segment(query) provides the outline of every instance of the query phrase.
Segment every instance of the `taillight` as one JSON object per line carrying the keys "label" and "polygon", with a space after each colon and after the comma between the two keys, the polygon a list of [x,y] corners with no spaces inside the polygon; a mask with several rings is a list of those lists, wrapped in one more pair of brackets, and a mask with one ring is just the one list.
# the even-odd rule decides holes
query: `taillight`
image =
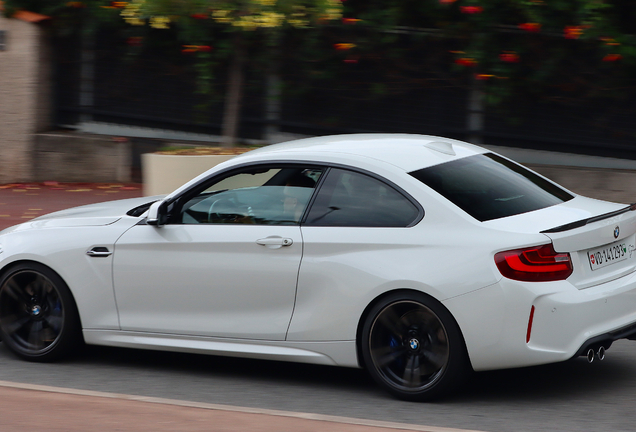
{"label": "taillight", "polygon": [[500,252],[495,255],[495,261],[498,268],[502,275],[512,280],[536,282],[564,280],[572,274],[573,269],[569,253],[556,253],[551,243],[546,245]]}

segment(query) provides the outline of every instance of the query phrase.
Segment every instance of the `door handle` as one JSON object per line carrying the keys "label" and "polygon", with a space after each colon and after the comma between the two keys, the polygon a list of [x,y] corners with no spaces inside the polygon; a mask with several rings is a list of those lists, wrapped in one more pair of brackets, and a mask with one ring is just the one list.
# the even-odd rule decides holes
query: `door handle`
{"label": "door handle", "polygon": [[94,247],[86,252],[87,255],[91,257],[95,257],[97,258],[102,257],[106,257],[110,256],[113,252],[110,252],[108,248],[104,247]]}
{"label": "door handle", "polygon": [[269,248],[276,249],[285,246],[289,246],[293,244],[293,240],[290,238],[284,238],[277,236],[273,236],[269,237],[256,240],[257,244],[265,246]]}

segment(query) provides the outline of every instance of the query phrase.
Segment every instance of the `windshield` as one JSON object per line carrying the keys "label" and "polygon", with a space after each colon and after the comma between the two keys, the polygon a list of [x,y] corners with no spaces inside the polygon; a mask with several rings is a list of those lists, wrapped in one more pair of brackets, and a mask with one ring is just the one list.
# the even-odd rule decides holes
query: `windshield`
{"label": "windshield", "polygon": [[528,212],[559,204],[574,198],[571,194],[528,170],[495,154],[489,154],[476,155],[426,168],[410,173],[414,177],[433,189],[480,222]]}

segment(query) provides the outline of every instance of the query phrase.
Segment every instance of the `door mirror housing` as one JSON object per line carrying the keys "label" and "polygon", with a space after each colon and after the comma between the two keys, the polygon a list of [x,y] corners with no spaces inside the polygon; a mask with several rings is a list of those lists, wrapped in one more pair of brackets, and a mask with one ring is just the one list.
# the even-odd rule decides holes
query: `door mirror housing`
{"label": "door mirror housing", "polygon": [[166,201],[162,200],[154,203],[149,207],[146,223],[149,225],[160,227],[166,224],[168,214],[167,209],[167,205]]}

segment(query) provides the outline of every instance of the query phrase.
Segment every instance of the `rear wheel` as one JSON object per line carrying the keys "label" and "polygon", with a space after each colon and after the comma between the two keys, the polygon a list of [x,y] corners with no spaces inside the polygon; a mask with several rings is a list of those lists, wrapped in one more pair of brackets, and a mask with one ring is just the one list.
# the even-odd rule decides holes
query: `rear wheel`
{"label": "rear wheel", "polygon": [[20,264],[12,268],[0,278],[0,332],[3,342],[18,356],[31,361],[52,361],[66,354],[81,341],[81,330],[76,306],[69,289],[61,278],[49,268],[36,263]]}
{"label": "rear wheel", "polygon": [[375,380],[386,390],[401,399],[417,401],[429,400],[442,396],[459,384],[468,370],[468,363],[462,335],[454,319],[444,307],[432,298],[420,293],[398,293],[388,297],[371,309],[362,329],[361,350],[367,369]]}

